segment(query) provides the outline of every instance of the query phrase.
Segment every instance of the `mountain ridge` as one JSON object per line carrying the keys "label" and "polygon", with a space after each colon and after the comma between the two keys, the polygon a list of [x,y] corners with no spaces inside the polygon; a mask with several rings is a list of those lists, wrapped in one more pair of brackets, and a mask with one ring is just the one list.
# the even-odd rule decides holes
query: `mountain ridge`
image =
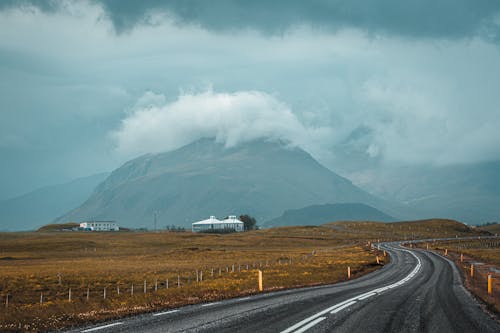
{"label": "mountain ridge", "polygon": [[313,204],[321,204],[329,202],[363,202],[376,206],[391,206],[355,186],[347,179],[340,176],[323,166],[302,149],[274,141],[258,140],[232,147],[226,147],[212,139],[201,139],[171,152],[143,155],[127,162],[115,170],[98,186],[88,200],[80,206],[61,217],[56,222],[85,219],[116,219],[121,225],[131,227],[151,227],[155,215],[159,225],[177,225],[188,226],[192,222],[210,215],[251,214],[261,221],[278,216],[286,209],[302,207]]}

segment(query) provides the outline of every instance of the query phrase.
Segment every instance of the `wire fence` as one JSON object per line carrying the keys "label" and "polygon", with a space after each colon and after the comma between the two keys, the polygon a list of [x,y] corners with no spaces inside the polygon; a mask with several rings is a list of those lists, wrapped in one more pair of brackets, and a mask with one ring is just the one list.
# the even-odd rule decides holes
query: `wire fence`
{"label": "wire fence", "polygon": [[55,276],[41,277],[34,281],[29,282],[29,278],[23,279],[28,281],[14,281],[4,280],[0,285],[0,300],[3,304],[0,308],[6,308],[31,304],[48,304],[59,301],[78,302],[88,302],[96,300],[105,300],[114,299],[124,300],[128,298],[155,293],[162,291],[171,291],[177,289],[192,287],[199,287],[205,283],[220,279],[237,279],[241,281],[250,280],[257,270],[269,269],[272,267],[289,266],[295,263],[303,263],[311,258],[314,254],[297,257],[283,256],[276,258],[245,263],[234,263],[222,266],[206,267],[197,269],[169,272],[147,276],[142,279],[127,277],[122,277],[118,279],[105,277],[89,281],[85,278],[81,278],[59,274]]}

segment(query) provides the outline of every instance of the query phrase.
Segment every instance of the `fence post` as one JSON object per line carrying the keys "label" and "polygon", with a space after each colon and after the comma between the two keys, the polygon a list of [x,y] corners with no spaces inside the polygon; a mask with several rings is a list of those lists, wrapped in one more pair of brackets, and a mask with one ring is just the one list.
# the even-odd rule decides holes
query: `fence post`
{"label": "fence post", "polygon": [[89,300],[90,292],[89,287],[87,289],[86,298],[87,302]]}
{"label": "fence post", "polygon": [[120,288],[118,284],[117,287],[117,295],[120,295]]}
{"label": "fence post", "polygon": [[104,287],[103,292],[103,299],[106,299],[106,287]]}
{"label": "fence post", "polygon": [[461,253],[460,257],[460,261],[463,262],[463,253]]}
{"label": "fence post", "polygon": [[263,290],[262,272],[263,271],[259,269],[258,272],[258,282],[259,292],[262,292]]}
{"label": "fence post", "polygon": [[71,292],[71,288],[69,288],[68,293],[68,299],[71,303],[71,295],[72,297]]}
{"label": "fence post", "polygon": [[472,263],[470,266],[470,276],[473,277],[474,275],[474,266]]}
{"label": "fence post", "polygon": [[379,258],[380,257],[376,256],[376,260],[377,264],[380,264]]}
{"label": "fence post", "polygon": [[203,271],[200,271],[200,282],[204,281],[203,280]]}
{"label": "fence post", "polygon": [[41,292],[40,297],[40,304],[43,304],[43,292]]}
{"label": "fence post", "polygon": [[147,284],[146,280],[144,280],[144,284],[143,291],[145,294],[147,291]]}
{"label": "fence post", "polygon": [[131,288],[131,296],[133,296],[134,292],[134,286],[132,283]]}
{"label": "fence post", "polygon": [[445,249],[445,251],[444,255],[447,256],[448,254],[448,249]]}
{"label": "fence post", "polygon": [[488,274],[488,282],[487,291],[490,296],[492,293],[492,275],[490,274]]}
{"label": "fence post", "polygon": [[349,265],[347,269],[347,274],[349,280],[351,277],[351,269]]}
{"label": "fence post", "polygon": [[155,279],[155,291],[159,290],[158,289],[158,281],[159,280]]}
{"label": "fence post", "polygon": [[169,289],[169,281],[170,280],[166,279],[166,289]]}
{"label": "fence post", "polygon": [[387,256],[385,249],[383,253],[384,257],[386,257],[386,254]]}

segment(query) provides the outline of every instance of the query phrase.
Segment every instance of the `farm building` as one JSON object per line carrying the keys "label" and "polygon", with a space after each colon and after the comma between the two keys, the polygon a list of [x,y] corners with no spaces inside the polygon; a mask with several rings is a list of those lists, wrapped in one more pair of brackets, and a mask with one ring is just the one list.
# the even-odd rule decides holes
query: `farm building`
{"label": "farm building", "polygon": [[240,232],[244,230],[244,223],[236,218],[236,216],[230,216],[226,219],[222,220],[218,220],[215,216],[210,216],[210,218],[202,221],[192,223],[192,232],[215,232],[219,231],[222,232],[226,232],[233,231]]}
{"label": "farm building", "polygon": [[119,231],[119,227],[116,222],[112,221],[90,221],[86,222],[81,222],[80,224],[80,228],[85,230],[92,231]]}

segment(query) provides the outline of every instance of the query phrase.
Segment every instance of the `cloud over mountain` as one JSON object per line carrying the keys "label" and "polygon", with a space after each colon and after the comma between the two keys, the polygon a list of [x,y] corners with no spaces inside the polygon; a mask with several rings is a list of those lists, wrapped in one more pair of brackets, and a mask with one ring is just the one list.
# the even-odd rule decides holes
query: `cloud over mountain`
{"label": "cloud over mountain", "polygon": [[320,141],[322,136],[326,136],[331,129],[325,128],[308,128],[302,124],[288,106],[270,94],[257,91],[239,91],[232,93],[218,93],[211,90],[199,93],[183,93],[174,102],[166,103],[164,96],[148,92],[140,99],[132,112],[123,120],[119,129],[111,134],[116,141],[118,152],[127,156],[134,156],[145,153],[168,151],[178,148],[201,138],[214,138],[228,147],[258,139],[271,139],[284,141],[291,144],[314,150],[313,144]]}

